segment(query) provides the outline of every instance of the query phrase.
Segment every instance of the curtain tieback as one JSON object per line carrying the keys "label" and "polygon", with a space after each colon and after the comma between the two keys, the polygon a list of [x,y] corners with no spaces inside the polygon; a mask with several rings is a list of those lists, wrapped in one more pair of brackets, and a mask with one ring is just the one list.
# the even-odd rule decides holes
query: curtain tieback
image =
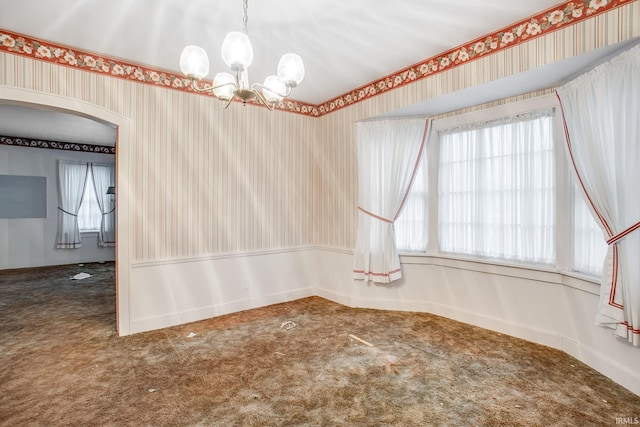
{"label": "curtain tieback", "polygon": [[107,212],[101,214],[104,216],[112,213],[115,211],[115,206],[114,208]]}
{"label": "curtain tieback", "polygon": [[624,237],[629,234],[636,230],[640,229],[640,222],[639,222],[619,233],[613,236],[607,240],[607,245],[611,245],[616,243]]}
{"label": "curtain tieback", "polygon": [[377,215],[370,212],[359,206],[358,205],[358,210],[359,210],[368,215],[381,221],[386,222],[392,224],[394,223],[394,221]]}
{"label": "curtain tieback", "polygon": [[62,212],[72,216],[76,217],[79,215],[71,213],[59,207],[58,206],[58,210],[62,211]]}

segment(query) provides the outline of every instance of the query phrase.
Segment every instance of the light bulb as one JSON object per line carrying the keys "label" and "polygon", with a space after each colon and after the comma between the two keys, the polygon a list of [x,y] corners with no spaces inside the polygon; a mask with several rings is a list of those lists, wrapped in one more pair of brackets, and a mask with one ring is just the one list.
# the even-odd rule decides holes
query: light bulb
{"label": "light bulb", "polygon": [[235,79],[230,73],[221,72],[216,75],[213,82],[213,86],[218,88],[213,90],[215,96],[222,100],[227,101],[233,98],[234,92],[237,88],[236,84]]}
{"label": "light bulb", "polygon": [[185,75],[189,77],[194,77],[198,79],[201,79],[209,73],[209,61],[205,50],[199,46],[189,45],[184,48],[180,57],[180,68]]}
{"label": "light bulb", "polygon": [[221,51],[222,53],[222,57],[227,66],[231,68],[234,71],[238,71],[247,67],[252,63],[253,57],[253,49],[250,40],[246,34],[239,32],[229,32],[226,36],[223,42]]}
{"label": "light bulb", "polygon": [[303,62],[299,55],[290,53],[282,56],[278,65],[278,76],[284,83],[286,85],[290,87],[296,87],[304,78],[305,71]]}
{"label": "light bulb", "polygon": [[273,75],[267,77],[264,82],[263,86],[262,93],[266,101],[273,104],[280,102],[283,98],[286,93],[286,86],[278,76]]}

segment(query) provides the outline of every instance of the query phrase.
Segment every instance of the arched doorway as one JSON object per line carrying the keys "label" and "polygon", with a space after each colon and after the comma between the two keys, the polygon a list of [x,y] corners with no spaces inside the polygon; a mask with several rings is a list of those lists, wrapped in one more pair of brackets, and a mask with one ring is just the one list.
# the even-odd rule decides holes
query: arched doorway
{"label": "arched doorway", "polygon": [[130,199],[128,185],[129,157],[124,147],[128,147],[130,119],[96,105],[72,98],[24,89],[0,86],[0,102],[29,106],[67,113],[90,118],[112,124],[117,128],[116,147],[116,179],[118,215],[116,217],[116,246],[115,250],[116,268],[116,328],[120,336],[130,334],[129,297],[129,273],[130,269],[129,254],[130,241],[128,229],[129,225],[129,213]]}

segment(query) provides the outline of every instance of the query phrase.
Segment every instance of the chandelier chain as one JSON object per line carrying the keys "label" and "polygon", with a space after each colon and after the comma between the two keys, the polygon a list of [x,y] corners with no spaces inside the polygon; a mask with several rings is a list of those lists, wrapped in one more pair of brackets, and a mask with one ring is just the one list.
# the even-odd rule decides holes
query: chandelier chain
{"label": "chandelier chain", "polygon": [[243,0],[243,8],[244,12],[243,21],[243,33],[246,35],[248,35],[248,31],[247,27],[248,21],[248,0]]}

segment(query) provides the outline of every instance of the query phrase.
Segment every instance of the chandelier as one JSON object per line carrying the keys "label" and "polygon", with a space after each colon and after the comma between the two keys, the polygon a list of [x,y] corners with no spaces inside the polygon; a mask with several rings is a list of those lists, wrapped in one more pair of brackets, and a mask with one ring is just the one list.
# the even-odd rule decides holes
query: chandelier
{"label": "chandelier", "polygon": [[221,55],[227,66],[231,69],[232,73],[222,72],[216,74],[211,85],[199,86],[198,82],[209,73],[209,59],[204,49],[198,46],[189,45],[185,47],[180,57],[180,68],[187,77],[194,79],[193,88],[196,92],[211,92],[219,99],[225,103],[224,108],[228,107],[235,97],[244,104],[248,101],[256,99],[271,110],[284,98],[290,95],[291,91],[303,80],[305,71],[302,59],[297,54],[289,53],[282,56],[278,65],[277,74],[266,77],[263,84],[257,83],[249,85],[248,69],[253,59],[253,49],[247,31],[248,13],[248,0],[243,0],[243,32],[231,32],[227,34],[222,44]]}

